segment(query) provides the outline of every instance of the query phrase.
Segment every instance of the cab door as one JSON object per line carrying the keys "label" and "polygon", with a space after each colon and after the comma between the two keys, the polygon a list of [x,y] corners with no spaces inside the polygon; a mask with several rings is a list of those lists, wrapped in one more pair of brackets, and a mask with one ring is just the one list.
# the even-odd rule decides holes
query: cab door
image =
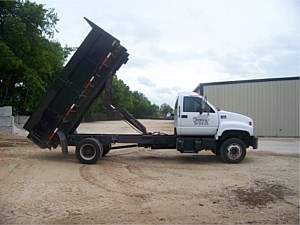
{"label": "cab door", "polygon": [[206,101],[202,97],[198,96],[183,96],[183,105],[181,114],[178,119],[180,120],[180,135],[215,135],[217,131],[218,125],[218,114],[216,110]]}

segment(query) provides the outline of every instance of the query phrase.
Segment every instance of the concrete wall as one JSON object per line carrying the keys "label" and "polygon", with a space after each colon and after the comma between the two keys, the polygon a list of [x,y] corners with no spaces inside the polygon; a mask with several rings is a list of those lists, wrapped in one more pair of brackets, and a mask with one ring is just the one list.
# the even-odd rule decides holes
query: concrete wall
{"label": "concrete wall", "polygon": [[27,121],[29,117],[27,116],[14,116],[14,124],[20,127],[23,127],[24,125]]}
{"label": "concrete wall", "polygon": [[14,121],[14,117],[12,115],[12,107],[8,106],[4,106],[6,107],[0,107],[0,132],[9,133],[13,133]]}
{"label": "concrete wall", "polygon": [[6,107],[0,107],[0,132],[11,134],[13,133],[18,134],[22,134],[26,135],[26,131],[24,130],[23,129],[24,124],[25,124],[29,117],[27,116],[12,116],[12,107],[8,106],[4,106]]}

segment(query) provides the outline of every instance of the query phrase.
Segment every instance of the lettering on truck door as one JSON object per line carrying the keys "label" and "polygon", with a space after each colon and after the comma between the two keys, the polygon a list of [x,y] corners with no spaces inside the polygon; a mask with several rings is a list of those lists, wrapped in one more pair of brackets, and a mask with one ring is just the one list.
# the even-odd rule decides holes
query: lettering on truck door
{"label": "lettering on truck door", "polygon": [[183,110],[182,114],[180,118],[181,122],[181,134],[186,135],[215,135],[218,127],[218,113],[211,107],[199,96],[185,96],[183,100]]}

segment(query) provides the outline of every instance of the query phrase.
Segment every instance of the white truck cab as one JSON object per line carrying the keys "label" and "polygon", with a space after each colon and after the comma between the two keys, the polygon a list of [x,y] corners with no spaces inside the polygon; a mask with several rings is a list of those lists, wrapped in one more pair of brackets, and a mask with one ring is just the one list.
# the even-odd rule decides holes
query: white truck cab
{"label": "white truck cab", "polygon": [[246,116],[239,114],[220,110],[214,106],[202,96],[199,95],[193,92],[186,92],[182,93],[179,93],[175,104],[174,115],[174,133],[178,136],[177,147],[179,151],[184,152],[194,146],[193,151],[197,149],[196,141],[201,142],[201,146],[205,148],[210,149],[216,154],[222,156],[222,148],[228,150],[224,150],[224,154],[227,154],[224,161],[235,162],[241,161],[246,156],[246,148],[250,146],[257,149],[257,138],[253,136],[253,120]]}

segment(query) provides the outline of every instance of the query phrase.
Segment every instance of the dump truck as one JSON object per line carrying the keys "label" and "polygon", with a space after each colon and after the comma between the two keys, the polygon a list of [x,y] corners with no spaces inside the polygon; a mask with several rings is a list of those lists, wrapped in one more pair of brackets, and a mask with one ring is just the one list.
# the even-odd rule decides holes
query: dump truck
{"label": "dump truck", "polygon": [[[120,67],[128,61],[127,49],[113,36],[86,18],[92,29],[45,94],[24,126],[29,133],[27,137],[41,148],[56,148],[61,145],[63,155],[68,155],[68,146],[76,146],[75,150],[77,159],[83,164],[93,164],[106,155],[110,150],[115,149],[134,147],[142,147],[154,149],[175,149],[182,153],[197,153],[202,150],[211,150],[214,154],[219,155],[225,163],[240,163],[245,157],[247,147],[257,148],[258,139],[253,135],[253,120],[246,116],[235,113],[223,111],[214,106],[204,97],[192,92],[179,93],[176,100],[174,115],[174,134],[165,134],[160,132],[150,133],[146,127],[124,108],[115,108],[111,101],[112,78]],[[92,104],[104,92],[106,97],[103,104],[108,107],[109,112],[119,112],[127,122],[140,132],[139,134],[83,134],[77,133],[76,129],[82,121],[86,112]]]}

